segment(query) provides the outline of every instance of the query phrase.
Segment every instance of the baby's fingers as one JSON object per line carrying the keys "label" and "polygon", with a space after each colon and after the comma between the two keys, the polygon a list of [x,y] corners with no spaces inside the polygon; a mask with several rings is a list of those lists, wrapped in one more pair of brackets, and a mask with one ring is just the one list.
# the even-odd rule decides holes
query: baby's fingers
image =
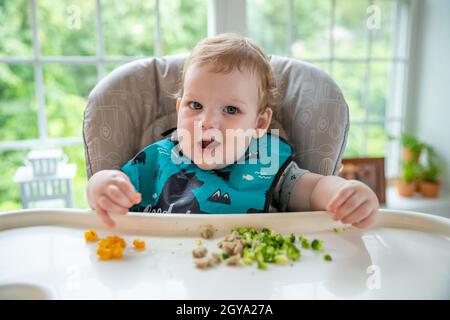
{"label": "baby's fingers", "polygon": [[329,202],[326,208],[327,211],[334,212],[342,205],[346,202],[348,198],[349,198],[354,194],[355,190],[352,188],[343,187],[345,188],[340,189],[336,194]]}
{"label": "baby's fingers", "polygon": [[129,180],[126,179],[121,177],[119,177],[114,180],[114,182],[130,201],[132,204],[136,204],[140,202],[141,202],[141,194],[137,192],[136,191],[134,187]]}
{"label": "baby's fingers", "polygon": [[358,222],[353,224],[354,227],[360,228],[364,228],[368,227],[374,223],[375,222],[378,211],[379,210],[374,210],[371,214],[364,219]]}
{"label": "baby's fingers", "polygon": [[373,205],[369,202],[371,201],[365,201],[358,207],[354,210],[353,211],[349,211],[350,213],[341,219],[342,223],[347,224],[351,224],[356,223],[363,220],[370,215],[370,214],[373,209]]}
{"label": "baby's fingers", "polygon": [[124,215],[129,212],[128,211],[128,207],[124,207],[116,203],[115,201],[108,197],[104,195],[101,195],[98,201],[99,206],[109,214]]}
{"label": "baby's fingers", "polygon": [[114,227],[115,225],[115,223],[108,214],[105,210],[100,207],[98,207],[94,210],[96,211],[98,215],[104,223],[111,227]]}
{"label": "baby's fingers", "polygon": [[112,202],[114,202],[123,207],[130,208],[133,204],[133,203],[124,193],[118,186],[114,184],[110,184],[106,189],[105,191],[105,195],[109,198],[115,200]]}

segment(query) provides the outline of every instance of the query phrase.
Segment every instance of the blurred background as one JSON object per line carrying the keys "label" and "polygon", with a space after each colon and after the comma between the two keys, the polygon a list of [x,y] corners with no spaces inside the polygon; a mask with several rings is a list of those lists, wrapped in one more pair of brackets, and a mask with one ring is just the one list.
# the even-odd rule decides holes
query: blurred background
{"label": "blurred background", "polygon": [[[253,38],[267,53],[294,57],[313,64],[330,74],[342,90],[350,109],[351,124],[345,158],[384,158],[383,184],[387,187],[387,207],[426,210],[443,215],[450,213],[450,201],[448,196],[450,152],[450,127],[446,116],[450,106],[450,1],[442,0],[162,0],[0,0],[0,211],[22,209],[19,184],[12,180],[29,152],[37,147],[60,148],[67,156],[67,161],[76,165],[76,173],[72,180],[72,207],[87,208],[85,196],[86,178],[82,133],[82,120],[87,97],[97,82],[118,66],[138,58],[186,53],[203,37],[224,32],[236,32]],[[425,200],[417,194],[407,200],[400,199],[391,182],[398,178],[408,181],[404,156],[401,150],[409,143],[401,137],[406,133],[426,151],[432,149],[438,160],[437,179],[443,187],[437,199]]]}

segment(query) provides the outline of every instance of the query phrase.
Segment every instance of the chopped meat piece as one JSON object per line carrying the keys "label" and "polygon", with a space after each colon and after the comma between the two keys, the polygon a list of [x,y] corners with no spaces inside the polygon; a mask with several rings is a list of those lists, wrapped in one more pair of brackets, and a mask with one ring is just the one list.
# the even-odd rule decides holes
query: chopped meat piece
{"label": "chopped meat piece", "polygon": [[201,246],[200,246],[196,248],[195,248],[192,252],[193,257],[197,258],[201,258],[205,257],[207,253],[207,249],[205,247]]}
{"label": "chopped meat piece", "polygon": [[214,230],[212,226],[210,225],[206,225],[208,226],[203,226],[200,233],[201,237],[205,239],[209,239],[213,237],[214,234]]}

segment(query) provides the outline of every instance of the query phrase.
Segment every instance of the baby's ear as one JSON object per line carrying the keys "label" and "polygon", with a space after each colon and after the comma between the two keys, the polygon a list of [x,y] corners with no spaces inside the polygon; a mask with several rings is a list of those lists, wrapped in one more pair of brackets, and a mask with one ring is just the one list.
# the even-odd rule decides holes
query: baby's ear
{"label": "baby's ear", "polygon": [[180,105],[181,101],[181,98],[177,98],[176,101],[176,110],[178,113]]}
{"label": "baby's ear", "polygon": [[265,134],[271,122],[273,112],[271,108],[265,108],[264,110],[260,112],[257,119],[256,128],[256,138],[259,138]]}

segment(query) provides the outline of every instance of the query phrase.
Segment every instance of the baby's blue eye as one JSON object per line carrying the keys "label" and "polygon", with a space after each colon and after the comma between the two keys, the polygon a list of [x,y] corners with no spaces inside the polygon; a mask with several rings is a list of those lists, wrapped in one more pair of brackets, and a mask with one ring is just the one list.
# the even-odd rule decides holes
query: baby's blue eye
{"label": "baby's blue eye", "polygon": [[235,114],[239,113],[239,109],[236,107],[232,106],[228,106],[224,108],[224,111],[229,114]]}
{"label": "baby's blue eye", "polygon": [[190,102],[189,105],[192,109],[197,110],[203,109],[201,108],[203,107],[200,103],[193,101],[195,102]]}

